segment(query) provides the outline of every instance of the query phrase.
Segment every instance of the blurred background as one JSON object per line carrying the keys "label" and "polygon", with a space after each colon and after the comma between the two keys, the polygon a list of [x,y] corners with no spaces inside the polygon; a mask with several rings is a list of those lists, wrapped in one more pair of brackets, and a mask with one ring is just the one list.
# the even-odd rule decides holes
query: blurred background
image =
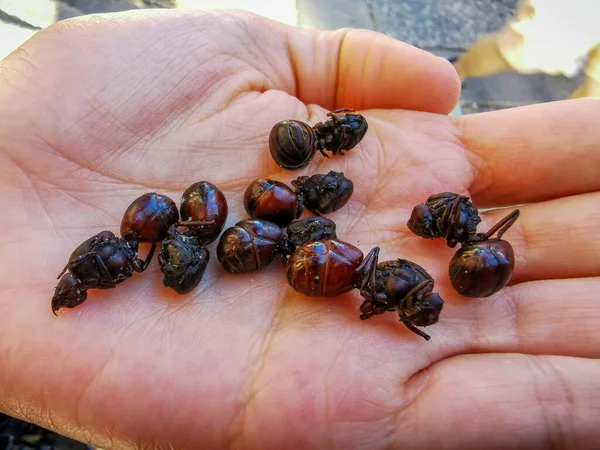
{"label": "blurred background", "polygon": [[[58,21],[86,14],[114,12],[144,8],[211,9],[237,8],[251,11],[290,25],[314,29],[333,29],[348,27],[376,30],[453,61],[464,82],[460,103],[452,114],[460,115],[565,99],[574,93],[578,96],[600,96],[600,0],[0,0],[0,60],[40,30]],[[0,414],[0,450],[34,449],[39,450],[83,450],[89,447]]]}

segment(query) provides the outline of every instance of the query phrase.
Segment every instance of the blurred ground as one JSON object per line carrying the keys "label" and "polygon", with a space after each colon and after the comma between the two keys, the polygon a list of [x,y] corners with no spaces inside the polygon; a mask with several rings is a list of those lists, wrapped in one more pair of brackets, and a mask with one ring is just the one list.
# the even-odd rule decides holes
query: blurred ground
{"label": "blurred ground", "polygon": [[[0,59],[34,33],[56,21],[83,14],[121,11],[139,8],[235,8],[246,9],[286,23],[307,28],[326,29],[349,27],[373,29],[445,57],[454,57],[465,51],[478,37],[498,29],[514,12],[517,0],[272,0],[48,0],[0,0]],[[582,82],[583,76],[572,79],[542,75],[523,76],[513,73],[506,73],[484,79],[470,79],[463,88],[461,103],[463,113],[468,113],[564,99]]]}

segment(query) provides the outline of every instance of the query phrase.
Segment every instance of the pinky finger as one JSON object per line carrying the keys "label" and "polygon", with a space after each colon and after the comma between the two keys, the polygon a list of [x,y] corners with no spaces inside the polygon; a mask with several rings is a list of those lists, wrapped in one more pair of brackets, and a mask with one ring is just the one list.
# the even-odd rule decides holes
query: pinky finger
{"label": "pinky finger", "polygon": [[[536,356],[520,354],[482,354],[478,355],[461,355],[444,360],[417,374],[411,381],[426,388],[413,406],[413,411],[408,410],[400,415],[405,422],[411,416],[410,422],[424,424],[416,434],[414,430],[406,438],[419,444],[419,448],[480,448],[493,449],[524,448],[531,449],[562,448],[595,449],[599,440],[598,413],[600,406],[600,361],[558,356]],[[449,404],[455,413],[447,414]]]}
{"label": "pinky finger", "polygon": [[[460,328],[470,330],[465,338],[470,352],[485,353],[499,352],[510,353],[524,352],[529,354],[573,356],[591,358],[600,358],[600,335],[597,331],[600,327],[600,277],[535,281],[507,287],[495,296],[479,301],[468,301],[459,305],[453,305],[456,309],[455,316],[461,318],[456,323],[457,333]],[[471,325],[464,328],[465,322]]]}

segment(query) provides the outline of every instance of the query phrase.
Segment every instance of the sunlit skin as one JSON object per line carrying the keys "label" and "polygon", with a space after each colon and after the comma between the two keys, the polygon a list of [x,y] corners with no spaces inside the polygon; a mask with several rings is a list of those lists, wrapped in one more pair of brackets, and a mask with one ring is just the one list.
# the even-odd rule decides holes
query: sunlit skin
{"label": "sunlit skin", "polygon": [[[460,82],[450,63],[377,33],[349,29],[327,32],[294,29],[250,15],[150,12],[76,19],[42,31],[0,64],[0,362],[0,410],[105,448],[295,448],[592,448],[600,437],[597,421],[600,404],[600,239],[600,182],[599,101],[579,100],[455,118],[448,117],[459,96]],[[355,184],[349,203],[328,217],[336,221],[338,237],[364,251],[381,246],[380,261],[403,257],[426,268],[445,303],[439,322],[427,329],[429,343],[403,326],[394,312],[359,321],[361,297],[356,290],[334,299],[311,299],[291,291],[281,264],[276,262],[260,272],[230,275],[213,257],[198,288],[184,297],[163,286],[157,262],[112,290],[90,290],[85,304],[53,315],[50,304],[57,276],[75,246],[102,230],[118,231],[124,210],[138,196],[153,191],[177,199],[190,184],[206,179],[223,190],[229,206],[228,228],[246,216],[242,200],[247,184],[260,177],[289,182],[300,175],[341,171]],[[486,300],[466,299],[451,289],[447,266],[454,252],[444,242],[421,239],[405,227],[413,207],[434,193],[447,191],[469,196],[479,209],[520,204],[521,217],[503,237],[512,244],[517,260],[511,285]],[[303,171],[284,171],[271,160],[267,135],[276,122],[292,118],[313,124],[326,120],[328,111],[352,107],[367,118],[369,129],[361,143],[344,156],[314,158]],[[484,212],[479,230],[489,230],[507,211]],[[149,244],[140,245],[140,258],[145,258]]]}

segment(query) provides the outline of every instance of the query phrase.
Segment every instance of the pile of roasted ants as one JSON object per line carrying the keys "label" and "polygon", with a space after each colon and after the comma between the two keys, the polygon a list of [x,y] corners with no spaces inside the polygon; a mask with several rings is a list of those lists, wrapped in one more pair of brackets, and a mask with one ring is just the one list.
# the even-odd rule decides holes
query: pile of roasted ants
{"label": "pile of roasted ants", "polygon": [[[245,191],[244,206],[251,219],[245,219],[221,233],[228,215],[228,206],[224,195],[216,186],[206,181],[196,182],[184,192],[178,209],[174,201],[164,195],[149,193],[137,198],[127,209],[122,219],[119,238],[109,231],[102,231],[77,247],[61,273],[52,301],[52,309],[55,314],[61,308],[72,308],[86,301],[88,289],[112,289],[134,274],[146,270],[159,242],[159,266],[164,275],[163,284],[181,294],[189,293],[199,285],[211,256],[205,246],[221,236],[217,246],[217,259],[229,273],[243,273],[263,269],[279,256],[284,261],[289,285],[296,291],[307,296],[332,297],[357,289],[365,300],[360,307],[362,320],[391,311],[397,311],[402,323],[413,332],[428,340],[429,336],[417,328],[436,324],[444,303],[441,297],[433,292],[434,280],[421,266],[404,259],[378,262],[379,247],[373,248],[366,256],[356,247],[337,238],[335,222],[321,216],[336,211],[347,203],[353,192],[353,183],[341,173],[332,172],[299,177],[291,183],[295,190],[281,182],[260,178],[251,183]],[[452,286],[461,294],[470,297],[485,297],[493,295],[505,286],[511,278],[515,260],[512,247],[502,236],[518,218],[519,210],[514,210],[486,233],[477,233],[476,229],[481,220],[477,209],[467,197],[452,193],[434,194],[415,207],[407,224],[411,231],[425,239],[444,238],[450,247],[462,244],[448,265]],[[318,150],[327,157],[326,150],[337,156],[355,147],[366,134],[368,126],[364,116],[345,109],[328,113],[329,119],[312,127],[300,121],[290,120],[277,123],[270,132],[269,145],[272,157],[284,169],[297,169],[306,166]],[[138,257],[139,242],[150,242],[152,246],[145,261]],[[315,217],[298,220],[305,208],[314,213]]]}

